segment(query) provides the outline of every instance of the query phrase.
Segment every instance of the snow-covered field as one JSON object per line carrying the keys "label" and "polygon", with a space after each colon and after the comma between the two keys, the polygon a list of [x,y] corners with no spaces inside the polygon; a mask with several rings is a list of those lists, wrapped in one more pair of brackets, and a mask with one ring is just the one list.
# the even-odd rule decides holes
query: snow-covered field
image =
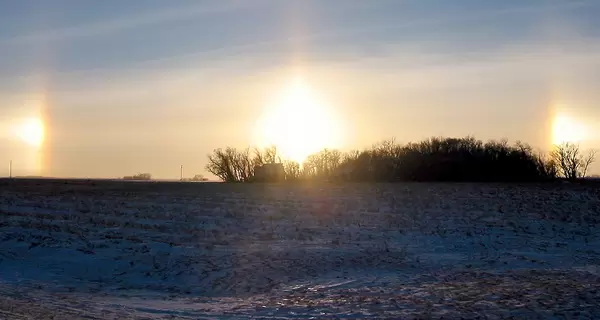
{"label": "snow-covered field", "polygon": [[432,184],[428,183],[317,185],[232,185],[212,183],[201,184],[22,180],[0,182],[0,319],[242,319],[338,319],[503,318],[600,318],[600,188],[565,184],[540,185],[490,184]]}

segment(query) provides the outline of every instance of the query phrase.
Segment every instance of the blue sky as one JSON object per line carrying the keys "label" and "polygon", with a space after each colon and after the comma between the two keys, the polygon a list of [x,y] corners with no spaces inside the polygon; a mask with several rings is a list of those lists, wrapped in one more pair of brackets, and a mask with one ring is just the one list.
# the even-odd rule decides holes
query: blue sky
{"label": "blue sky", "polygon": [[[594,130],[600,118],[598,86],[600,82],[600,3],[596,1],[429,1],[375,0],[285,1],[267,0],[245,1],[37,1],[0,1],[0,124],[5,127],[0,155],[0,162],[15,158],[23,173],[62,176],[120,176],[140,171],[151,172],[158,177],[177,177],[180,162],[194,172],[202,172],[206,153],[217,147],[256,144],[252,137],[255,124],[268,102],[299,72],[310,87],[327,101],[327,107],[345,129],[342,149],[366,147],[374,141],[395,136],[401,142],[436,135],[460,136],[472,133],[483,139],[498,138],[520,139],[545,149],[552,133],[551,122],[558,112],[587,129],[582,145],[600,148],[600,140]],[[11,137],[9,128],[20,118],[42,117],[46,130],[46,141],[36,151]]]}

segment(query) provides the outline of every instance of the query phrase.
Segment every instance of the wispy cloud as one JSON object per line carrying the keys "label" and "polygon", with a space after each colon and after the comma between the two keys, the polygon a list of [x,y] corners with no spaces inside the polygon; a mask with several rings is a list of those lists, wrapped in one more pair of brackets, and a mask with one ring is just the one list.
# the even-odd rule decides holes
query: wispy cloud
{"label": "wispy cloud", "polygon": [[111,20],[77,26],[55,29],[42,32],[37,32],[33,34],[17,36],[6,40],[3,44],[19,44],[34,43],[44,41],[58,41],[89,37],[110,34],[126,30],[164,23],[191,19],[206,15],[237,10],[250,6],[257,5],[256,1],[229,0],[229,1],[210,2],[210,5],[179,6],[175,7],[178,2],[173,2],[173,8],[165,10],[138,13],[132,16],[124,16]]}
{"label": "wispy cloud", "polygon": [[[422,28],[429,27],[442,27],[459,22],[472,22],[499,19],[512,15],[558,9],[571,8],[592,5],[595,1],[585,0],[554,3],[538,3],[530,5],[524,5],[479,12],[472,11],[450,16],[430,18],[419,18],[391,23],[371,24],[336,28],[304,34],[299,34],[259,41],[227,45],[221,47],[207,48],[151,59],[139,59],[130,65],[131,69],[164,65],[169,63],[182,64],[192,61],[202,61],[209,63],[245,57],[253,52],[262,53],[280,48],[284,45],[289,43],[313,41],[320,41],[324,43],[326,48],[332,48],[335,52],[335,47],[357,38],[384,32],[388,33],[415,30],[423,33]],[[50,31],[46,33],[26,36],[12,39],[17,42],[31,42],[45,40],[66,39],[106,34],[149,25],[194,18],[203,15],[241,9],[259,2],[253,2],[235,1],[212,6],[199,6],[173,9],[168,11],[144,13],[134,17],[118,19],[96,24]],[[75,71],[68,73],[90,73],[107,71],[104,69],[87,69]]]}
{"label": "wispy cloud", "polygon": [[[308,78],[320,82],[316,85],[325,91],[332,90],[338,98],[344,99],[345,95],[353,96],[360,92],[365,96],[387,96],[392,101],[394,97],[427,100],[433,92],[456,95],[456,90],[467,92],[478,91],[472,96],[501,96],[505,94],[500,87],[509,88],[517,83],[534,82],[539,86],[559,86],[565,99],[570,99],[572,87],[567,81],[576,81],[578,87],[590,89],[591,84],[586,84],[586,80],[595,68],[600,68],[600,64],[596,58],[600,52],[600,44],[586,43],[584,38],[581,43],[563,50],[554,50],[545,42],[527,42],[512,45],[498,51],[472,55],[467,59],[450,56],[427,55],[416,51],[407,51],[401,48],[366,57],[323,57],[314,59],[303,68]],[[141,69],[106,73],[101,77],[70,74],[65,76],[63,90],[54,92],[66,103],[76,104],[81,108],[86,105],[110,105],[129,104],[133,109],[135,105],[161,97],[165,103],[170,101],[173,108],[196,102],[209,109],[213,105],[230,104],[233,108],[237,102],[245,107],[261,104],[256,99],[256,95],[244,104],[243,92],[258,91],[268,91],[267,87],[294,75],[289,65],[265,63],[270,58],[258,55],[254,57],[223,59],[209,64],[191,64],[178,68]],[[231,92],[235,92],[241,99],[232,99]],[[150,105],[143,104],[144,109],[152,109]],[[257,83],[265,83],[260,89]],[[341,88],[334,88],[338,82]]]}

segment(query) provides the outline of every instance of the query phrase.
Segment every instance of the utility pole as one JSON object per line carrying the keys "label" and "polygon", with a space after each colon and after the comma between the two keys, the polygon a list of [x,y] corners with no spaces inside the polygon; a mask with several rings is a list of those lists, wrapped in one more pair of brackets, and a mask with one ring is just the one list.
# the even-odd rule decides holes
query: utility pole
{"label": "utility pole", "polygon": [[12,178],[12,160],[10,160],[9,165],[9,178],[13,179]]}
{"label": "utility pole", "polygon": [[180,181],[183,181],[183,165],[181,165],[180,168]]}

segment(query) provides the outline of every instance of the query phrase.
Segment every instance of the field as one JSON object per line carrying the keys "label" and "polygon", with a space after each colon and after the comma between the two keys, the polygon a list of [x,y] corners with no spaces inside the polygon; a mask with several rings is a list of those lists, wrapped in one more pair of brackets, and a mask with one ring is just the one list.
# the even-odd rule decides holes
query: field
{"label": "field", "polygon": [[592,185],[556,184],[436,184],[432,183],[279,185],[198,183],[145,183],[108,181],[0,180],[0,319],[248,319],[337,319],[520,318],[527,319],[600,318],[600,188]]}

